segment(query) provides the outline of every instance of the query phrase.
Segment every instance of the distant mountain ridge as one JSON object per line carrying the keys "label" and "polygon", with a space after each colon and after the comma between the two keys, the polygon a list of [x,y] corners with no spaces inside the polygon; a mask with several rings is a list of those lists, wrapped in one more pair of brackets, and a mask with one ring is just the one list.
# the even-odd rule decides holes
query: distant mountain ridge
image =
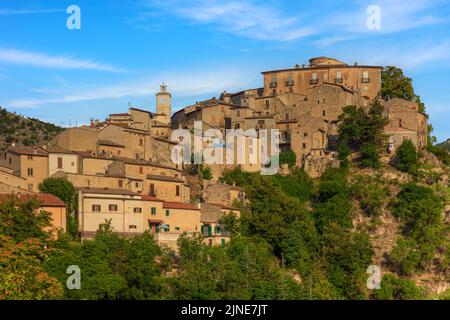
{"label": "distant mountain ridge", "polygon": [[0,152],[4,151],[8,146],[13,143],[26,146],[31,145],[42,145],[47,143],[55,136],[64,130],[64,128],[33,118],[28,118],[8,111],[4,108],[0,107]]}
{"label": "distant mountain ridge", "polygon": [[436,145],[443,148],[447,151],[450,152],[450,138],[445,141],[441,143],[440,143]]}

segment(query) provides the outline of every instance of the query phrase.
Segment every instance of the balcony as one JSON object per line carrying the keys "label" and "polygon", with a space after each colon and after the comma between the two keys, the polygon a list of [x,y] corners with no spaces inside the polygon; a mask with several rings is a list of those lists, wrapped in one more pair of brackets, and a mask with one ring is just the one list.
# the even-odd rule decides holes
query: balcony
{"label": "balcony", "polygon": [[361,80],[362,83],[370,83],[370,78],[365,78],[364,76]]}
{"label": "balcony", "polygon": [[339,84],[343,83],[343,78],[336,78],[334,82]]}
{"label": "balcony", "polygon": [[270,88],[277,88],[277,82],[271,82],[270,84]]}
{"label": "balcony", "polygon": [[310,85],[314,85],[318,84],[319,80],[317,79],[312,79],[309,81]]}
{"label": "balcony", "polygon": [[293,80],[289,80],[285,82],[285,86],[288,87],[294,86],[294,81]]}

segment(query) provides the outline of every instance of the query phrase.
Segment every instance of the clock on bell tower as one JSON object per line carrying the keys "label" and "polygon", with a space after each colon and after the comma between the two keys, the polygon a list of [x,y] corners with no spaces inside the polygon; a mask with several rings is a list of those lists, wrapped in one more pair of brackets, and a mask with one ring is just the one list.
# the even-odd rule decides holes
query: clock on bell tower
{"label": "clock on bell tower", "polygon": [[160,87],[160,91],[156,94],[157,109],[158,119],[159,120],[165,124],[170,124],[171,108],[171,94],[167,91],[167,87],[168,86],[163,83]]}

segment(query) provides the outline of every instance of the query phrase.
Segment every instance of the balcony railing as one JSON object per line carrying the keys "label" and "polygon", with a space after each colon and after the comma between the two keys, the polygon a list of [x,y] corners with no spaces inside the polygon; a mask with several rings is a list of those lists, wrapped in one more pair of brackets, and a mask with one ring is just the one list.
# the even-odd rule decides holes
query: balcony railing
{"label": "balcony railing", "polygon": [[319,83],[317,82],[320,80],[316,79],[312,79],[309,81],[310,85],[314,85]]}
{"label": "balcony railing", "polygon": [[343,78],[336,78],[335,81],[335,83],[343,83]]}
{"label": "balcony railing", "polygon": [[364,78],[364,76],[361,80],[362,83],[370,83],[370,78]]}
{"label": "balcony railing", "polygon": [[287,87],[294,86],[294,81],[289,81],[289,80],[285,82],[285,84]]}
{"label": "balcony railing", "polygon": [[277,82],[271,82],[270,84],[270,88],[276,88],[277,86]]}

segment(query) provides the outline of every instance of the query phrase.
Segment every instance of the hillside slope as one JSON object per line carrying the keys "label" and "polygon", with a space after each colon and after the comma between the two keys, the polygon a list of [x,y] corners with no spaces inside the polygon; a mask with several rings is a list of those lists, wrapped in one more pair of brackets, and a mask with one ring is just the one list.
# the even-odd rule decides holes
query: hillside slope
{"label": "hillside slope", "polygon": [[447,140],[441,143],[437,144],[437,146],[441,147],[448,151],[449,153],[450,151],[450,139],[447,139]]}
{"label": "hillside slope", "polygon": [[29,118],[9,112],[5,109],[0,107],[0,152],[6,149],[6,147],[12,143],[15,143],[19,145],[41,145],[50,141],[50,140],[64,129],[53,124],[47,123],[33,118]]}

